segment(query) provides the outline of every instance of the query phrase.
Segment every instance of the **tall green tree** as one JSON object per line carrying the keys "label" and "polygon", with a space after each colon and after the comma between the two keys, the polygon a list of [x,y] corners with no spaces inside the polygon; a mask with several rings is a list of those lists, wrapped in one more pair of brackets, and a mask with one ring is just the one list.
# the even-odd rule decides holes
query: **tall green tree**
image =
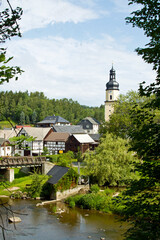
{"label": "tall green tree", "polygon": [[85,154],[84,163],[85,161],[87,171],[91,177],[95,178],[98,182],[99,185],[103,185],[105,184],[118,186],[119,185],[125,185],[130,182],[131,179],[135,179],[137,176],[134,171],[134,167],[133,165],[134,161],[137,161],[136,157],[134,156],[133,152],[128,152],[129,147],[128,145],[128,141],[112,134],[107,133],[101,140],[101,142],[95,151],[89,152]]}
{"label": "tall green tree", "polygon": [[[150,86],[143,87],[144,82],[141,84],[140,89],[141,94],[147,94],[148,97],[153,92],[159,95],[160,97],[160,86],[159,88],[160,82],[160,40],[159,42],[160,36],[160,4],[159,0],[129,0],[129,5],[139,6],[139,9],[132,12],[130,16],[126,18],[126,23],[131,23],[133,27],[137,27],[143,30],[149,41],[145,46],[144,48],[140,48],[140,47],[136,49],[138,55],[141,55],[145,62],[146,62],[153,65],[153,68],[157,73],[156,81],[149,85]],[[159,99],[156,103],[160,105]]]}
{"label": "tall green tree", "polygon": [[24,125],[25,123],[25,115],[23,111],[22,111],[20,115],[20,117],[19,124]]}
{"label": "tall green tree", "polygon": [[155,82],[145,87],[141,83],[140,88],[140,94],[148,96],[155,94],[155,98],[140,109],[133,108],[131,112],[132,121],[134,122],[134,128],[131,128],[129,134],[131,141],[132,150],[136,151],[141,161],[136,167],[140,174],[140,178],[138,181],[134,181],[126,192],[124,198],[126,202],[125,205],[125,219],[133,219],[132,225],[126,234],[126,239],[130,240],[135,239],[157,240],[160,239],[160,165],[160,126],[159,121],[155,121],[155,111],[160,111],[160,40],[159,42],[160,34],[160,4],[159,0],[149,0],[145,1],[141,0],[133,0],[128,2],[131,4],[140,4],[140,9],[132,13],[132,16],[127,18],[127,22],[134,24],[132,25],[143,29],[147,37],[149,37],[150,41],[146,46],[146,48],[138,48],[137,51],[147,63],[153,63],[153,69],[157,71],[157,76]]}

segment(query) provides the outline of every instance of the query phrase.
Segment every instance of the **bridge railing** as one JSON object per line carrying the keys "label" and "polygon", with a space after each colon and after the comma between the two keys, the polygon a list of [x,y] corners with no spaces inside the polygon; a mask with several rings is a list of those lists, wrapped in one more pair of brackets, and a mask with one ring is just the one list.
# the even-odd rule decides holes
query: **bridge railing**
{"label": "bridge railing", "polygon": [[37,157],[1,157],[0,160],[0,168],[9,167],[17,166],[32,165],[41,165],[46,161],[46,157],[43,157],[39,156]]}

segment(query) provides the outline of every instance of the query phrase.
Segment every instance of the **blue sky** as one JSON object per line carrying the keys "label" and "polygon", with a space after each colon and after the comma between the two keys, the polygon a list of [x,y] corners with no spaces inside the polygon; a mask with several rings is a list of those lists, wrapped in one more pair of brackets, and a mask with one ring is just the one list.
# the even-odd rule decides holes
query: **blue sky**
{"label": "blue sky", "polygon": [[[105,102],[105,86],[109,79],[109,71],[113,63],[116,72],[117,80],[120,85],[120,93],[124,94],[130,90],[137,90],[140,82],[145,81],[148,83],[152,82],[155,77],[155,72],[152,71],[152,66],[144,63],[140,56],[138,56],[134,50],[138,47],[142,47],[148,42],[141,29],[135,28],[125,23],[125,17],[129,16],[130,12],[136,9],[135,6],[128,6],[128,0],[33,0],[10,0],[13,7],[20,6],[24,11],[20,25],[23,38],[14,38],[5,44],[8,48],[8,55],[13,56],[12,65],[19,65],[25,72],[20,76],[18,81],[12,80],[8,83],[1,85],[1,90],[24,91],[28,90],[30,92],[39,91],[43,92],[49,98],[59,99],[64,98],[72,99],[84,105],[95,106],[99,106]],[[6,7],[6,0],[2,0],[1,8]]]}

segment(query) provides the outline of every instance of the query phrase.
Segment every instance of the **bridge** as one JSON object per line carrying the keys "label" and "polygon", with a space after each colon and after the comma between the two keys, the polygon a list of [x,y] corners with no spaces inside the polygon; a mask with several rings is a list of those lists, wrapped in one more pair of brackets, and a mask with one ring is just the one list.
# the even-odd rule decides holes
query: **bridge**
{"label": "bridge", "polygon": [[13,168],[19,167],[34,166],[40,166],[44,163],[46,162],[46,157],[42,157],[41,156],[37,157],[1,157],[0,160],[0,169]]}
{"label": "bridge", "polygon": [[33,169],[38,168],[41,173],[43,174],[47,174],[47,173],[53,166],[54,165],[46,161],[46,157],[43,157],[39,156],[35,157],[29,156],[25,157],[21,156],[23,157],[0,157],[0,176],[4,179],[10,182],[12,182],[14,179],[14,168],[26,168],[30,173],[32,170]]}

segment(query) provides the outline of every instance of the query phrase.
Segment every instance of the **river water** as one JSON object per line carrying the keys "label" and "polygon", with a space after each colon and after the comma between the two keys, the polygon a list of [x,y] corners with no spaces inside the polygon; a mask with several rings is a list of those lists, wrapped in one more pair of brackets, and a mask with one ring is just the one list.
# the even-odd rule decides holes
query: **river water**
{"label": "river water", "polygon": [[[20,217],[22,221],[16,224],[8,224],[6,220],[7,228],[12,231],[6,231],[6,239],[9,240],[85,240],[89,239],[94,240],[99,240],[102,236],[106,240],[123,240],[122,234],[126,231],[127,225],[123,223],[123,225],[118,221],[118,217],[112,215],[96,212],[98,211],[92,211],[80,209],[77,208],[73,209],[68,208],[66,204],[59,202],[56,203],[38,207],[36,207],[37,201],[31,200],[17,200],[11,201],[10,199],[10,204],[12,205],[12,209],[20,214],[14,215]],[[0,239],[2,239],[2,233],[0,233]]]}

